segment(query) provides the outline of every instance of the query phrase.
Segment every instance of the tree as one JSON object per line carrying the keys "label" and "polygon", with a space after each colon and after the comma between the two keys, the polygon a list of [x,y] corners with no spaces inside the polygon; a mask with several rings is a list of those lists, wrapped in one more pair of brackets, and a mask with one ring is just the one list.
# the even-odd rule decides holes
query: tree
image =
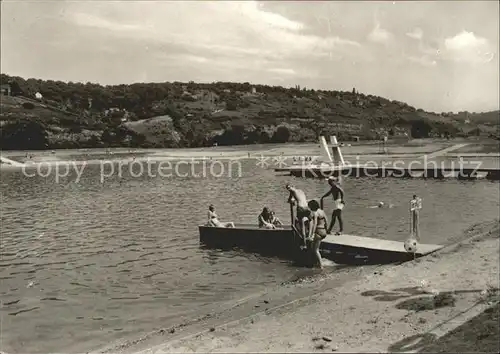
{"label": "tree", "polygon": [[225,130],[221,135],[217,137],[216,142],[220,145],[240,145],[244,144],[245,140],[245,126],[238,124],[236,124]]}
{"label": "tree", "polygon": [[10,122],[2,126],[0,132],[1,138],[1,148],[8,150],[40,150],[48,148],[48,135],[43,124],[34,120],[17,120],[19,121]]}
{"label": "tree", "polygon": [[11,90],[11,94],[14,96],[25,96],[26,94],[22,88],[20,86],[17,80],[14,80],[10,82]]}
{"label": "tree", "polygon": [[411,122],[411,136],[414,138],[427,138],[431,132],[432,128],[431,124],[425,120],[415,120]]}
{"label": "tree", "polygon": [[289,141],[291,135],[289,130],[287,127],[283,126],[279,126],[273,136],[271,140],[272,142],[277,143],[285,143]]}

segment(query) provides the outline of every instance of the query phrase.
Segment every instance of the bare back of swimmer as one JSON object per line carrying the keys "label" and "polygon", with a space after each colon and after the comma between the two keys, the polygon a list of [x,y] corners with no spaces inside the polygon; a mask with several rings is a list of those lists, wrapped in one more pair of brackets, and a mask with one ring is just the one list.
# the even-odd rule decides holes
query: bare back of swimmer
{"label": "bare back of swimmer", "polygon": [[296,204],[296,223],[300,229],[300,233],[304,242],[303,248],[307,247],[307,235],[306,224],[309,220],[311,215],[311,211],[309,208],[307,200],[305,193],[301,190],[293,187],[287,183],[286,188],[290,193],[287,203]]}
{"label": "bare back of swimmer", "polygon": [[311,212],[310,211],[305,193],[302,190],[295,188],[288,184],[286,188],[290,193],[288,203],[293,203],[295,202],[297,210],[297,218],[301,219],[304,217],[309,217]]}

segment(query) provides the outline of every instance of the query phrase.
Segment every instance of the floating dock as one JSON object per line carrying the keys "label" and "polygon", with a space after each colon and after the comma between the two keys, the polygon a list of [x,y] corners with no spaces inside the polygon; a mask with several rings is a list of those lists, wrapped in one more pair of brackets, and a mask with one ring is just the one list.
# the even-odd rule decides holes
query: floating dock
{"label": "floating dock", "polygon": [[433,244],[418,244],[416,252],[414,254],[406,252],[404,246],[404,242],[344,234],[341,235],[329,235],[321,242],[321,252],[324,258],[330,259],[339,264],[382,264],[406,261],[427,255],[436,251],[445,246]]}
{"label": "floating dock", "polygon": [[[282,229],[271,230],[259,228],[255,225],[245,224],[236,224],[234,228],[222,228],[203,226],[199,226],[200,242],[204,247],[222,249],[238,249],[263,255],[277,257],[307,263],[311,263],[312,252],[305,252],[300,250],[303,241],[298,238],[290,226],[286,226]],[[384,264],[408,261],[431,253],[441,249],[443,245],[425,244],[418,244],[415,255],[404,250],[404,242],[357,236],[344,234],[345,235],[328,235],[321,243],[320,250],[323,257],[331,260],[338,264],[358,265],[363,264]]]}
{"label": "floating dock", "polygon": [[359,178],[362,177],[377,177],[381,178],[385,177],[406,178],[433,178],[437,179],[456,178],[463,180],[474,180],[480,178],[484,178],[490,180],[500,180],[500,168],[470,168],[464,167],[460,168],[450,167],[427,167],[411,168],[403,167],[383,166],[379,167],[371,165],[347,165],[339,166],[317,165],[301,165],[299,166],[293,166],[285,168],[276,168],[274,172],[285,173],[296,177],[313,178],[326,178],[332,175],[336,177],[341,175]]}

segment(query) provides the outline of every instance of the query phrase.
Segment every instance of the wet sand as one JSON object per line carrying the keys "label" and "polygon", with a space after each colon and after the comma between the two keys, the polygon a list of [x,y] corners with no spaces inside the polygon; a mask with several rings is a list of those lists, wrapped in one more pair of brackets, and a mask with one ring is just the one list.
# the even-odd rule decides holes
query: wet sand
{"label": "wet sand", "polygon": [[354,281],[347,281],[333,288],[327,285],[339,280],[333,274],[322,280],[324,287],[317,290],[318,294],[300,299],[224,324],[216,325],[201,321],[197,328],[159,332],[156,338],[152,337],[111,351],[151,353],[186,352],[333,352],[381,352],[470,350],[484,348],[498,352],[498,326],[496,332],[494,319],[498,312],[494,307],[499,301],[499,221],[495,221],[473,226],[463,235],[466,239],[429,256],[399,265],[392,265],[372,268],[363,275],[359,273]]}

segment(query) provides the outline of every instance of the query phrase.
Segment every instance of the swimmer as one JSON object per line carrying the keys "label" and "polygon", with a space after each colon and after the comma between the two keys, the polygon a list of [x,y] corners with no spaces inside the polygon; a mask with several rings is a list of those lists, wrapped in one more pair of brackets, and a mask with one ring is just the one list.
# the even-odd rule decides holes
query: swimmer
{"label": "swimmer", "polygon": [[311,210],[309,208],[306,196],[302,190],[295,188],[289,184],[287,184],[286,187],[290,194],[289,193],[288,203],[296,206],[296,225],[299,226],[299,231],[304,242],[304,246],[302,247],[307,247],[307,243],[306,224],[309,220],[311,214]]}
{"label": "swimmer", "polygon": [[377,206],[372,206],[368,208],[392,208],[395,206],[392,204],[385,204],[385,203],[381,201],[382,202],[379,202]]}

